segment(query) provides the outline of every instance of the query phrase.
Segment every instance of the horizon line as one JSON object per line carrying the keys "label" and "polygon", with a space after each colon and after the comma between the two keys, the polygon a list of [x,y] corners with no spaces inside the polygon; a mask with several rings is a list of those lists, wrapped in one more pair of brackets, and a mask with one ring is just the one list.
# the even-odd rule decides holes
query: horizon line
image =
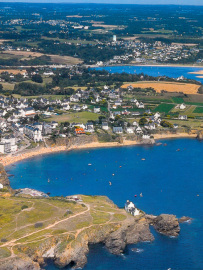
{"label": "horizon line", "polygon": [[0,3],[11,4],[21,3],[34,4],[86,4],[107,5],[130,5],[149,6],[203,6],[203,4],[188,4],[190,3],[185,4],[177,3],[178,4],[172,3],[165,3],[167,4],[161,3],[110,3],[109,1],[105,2],[96,2],[89,0],[91,1],[82,2],[81,0],[74,2],[71,1],[71,2],[64,0],[66,1],[60,0],[62,1],[52,0],[54,1],[46,0],[43,1],[39,0],[17,0],[18,1],[9,0],[5,2],[5,0],[3,1],[0,0]]}

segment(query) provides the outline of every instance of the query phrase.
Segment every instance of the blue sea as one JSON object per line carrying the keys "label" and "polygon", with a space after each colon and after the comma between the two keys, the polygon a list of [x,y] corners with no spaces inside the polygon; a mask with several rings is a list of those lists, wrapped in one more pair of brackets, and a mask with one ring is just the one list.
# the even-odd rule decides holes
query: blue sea
{"label": "blue sea", "polygon": [[[203,150],[203,142],[193,139],[171,139],[161,141],[163,145],[155,146],[135,146],[78,150],[35,157],[18,163],[14,166],[7,167],[8,172],[14,176],[10,178],[12,188],[23,188],[27,187],[51,193],[51,196],[60,195],[82,194],[101,195],[106,195],[116,203],[119,207],[123,207],[126,200],[131,200],[141,209],[147,213],[157,215],[163,213],[174,214],[178,217],[189,216],[193,218],[192,224],[186,223],[181,224],[181,232],[178,238],[171,238],[158,234],[152,229],[155,238],[154,242],[128,246],[123,256],[116,256],[111,254],[101,245],[91,246],[87,264],[84,269],[89,270],[122,270],[127,269],[148,270],[185,270],[190,269],[203,270],[203,182],[202,178],[203,160],[202,156]],[[51,270],[57,269],[50,263],[46,269]],[[141,249],[140,254],[131,250],[135,247]],[[135,194],[139,195],[142,191],[143,197],[134,198]],[[108,186],[111,180],[112,185]]]}
{"label": "blue sea", "polygon": [[134,73],[138,74],[143,73],[152,76],[156,77],[159,76],[167,76],[173,78],[177,78],[181,76],[183,76],[186,78],[195,80],[200,82],[203,83],[203,78],[199,78],[197,77],[202,75],[195,74],[191,74],[191,72],[197,72],[201,70],[203,70],[203,67],[177,67],[171,66],[173,67],[163,66],[109,66],[107,67],[99,67],[94,69],[99,70],[106,70],[110,72],[111,73],[120,73],[125,72],[130,74],[134,74]]}

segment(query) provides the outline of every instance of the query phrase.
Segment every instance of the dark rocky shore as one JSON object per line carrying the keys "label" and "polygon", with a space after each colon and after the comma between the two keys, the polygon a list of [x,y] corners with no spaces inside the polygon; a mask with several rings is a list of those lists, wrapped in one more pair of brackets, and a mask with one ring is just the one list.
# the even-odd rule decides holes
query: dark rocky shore
{"label": "dark rocky shore", "polygon": [[178,219],[173,215],[164,214],[159,216],[151,216],[143,214],[142,216],[136,218],[129,215],[127,220],[118,223],[114,225],[102,225],[97,227],[97,229],[85,230],[83,234],[77,240],[73,246],[67,244],[66,248],[61,253],[60,246],[60,239],[56,237],[52,243],[47,242],[41,245],[38,251],[33,254],[29,257],[25,255],[21,255],[18,257],[10,258],[1,262],[0,263],[0,270],[7,270],[15,269],[22,270],[36,270],[43,269],[44,260],[51,258],[57,267],[62,268],[70,264],[74,266],[74,268],[83,268],[87,262],[87,255],[89,251],[89,245],[99,243],[104,244],[110,253],[118,255],[124,252],[126,245],[133,244],[144,241],[153,241],[154,237],[150,231],[149,225],[152,225],[158,232],[168,236],[178,236],[180,229]]}

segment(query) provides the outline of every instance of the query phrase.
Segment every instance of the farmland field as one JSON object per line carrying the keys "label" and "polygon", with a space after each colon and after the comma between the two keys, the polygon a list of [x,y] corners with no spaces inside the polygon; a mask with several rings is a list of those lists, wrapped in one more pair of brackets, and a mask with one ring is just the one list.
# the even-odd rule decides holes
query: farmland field
{"label": "farmland field", "polygon": [[169,92],[179,92],[187,94],[197,94],[198,90],[200,87],[200,85],[194,84],[185,83],[167,82],[153,82],[148,81],[150,82],[141,82],[124,84],[122,87],[122,88],[126,88],[131,85],[135,88],[144,88],[142,89],[150,88],[154,88],[157,93],[161,93],[162,90]]}
{"label": "farmland field", "polygon": [[52,62],[56,64],[62,64],[71,65],[69,64],[73,65],[78,64],[83,62],[80,59],[69,56],[52,55],[50,53],[50,55],[48,54],[47,56],[51,57]]}
{"label": "farmland field", "polygon": [[15,75],[20,73],[21,74],[27,73],[26,72],[26,70],[18,69],[0,69],[0,73],[6,72],[11,73]]}
{"label": "farmland field", "polygon": [[171,109],[172,110],[174,108],[174,104],[164,104],[164,103],[159,105],[152,111],[156,112],[165,113],[169,113]]}
{"label": "farmland field", "polygon": [[203,113],[203,107],[196,107],[194,111],[192,112],[195,113]]}
{"label": "farmland field", "polygon": [[[6,53],[2,53],[1,56],[6,56],[7,58],[17,57],[21,58],[21,60],[28,60],[32,59],[46,55],[38,52],[24,51],[6,51]],[[73,64],[78,64],[83,62],[80,59],[69,56],[61,56],[59,55],[45,54],[50,57],[52,62],[56,64],[68,64],[66,65]]]}
{"label": "farmland field", "polygon": [[184,101],[183,98],[179,97],[173,97],[172,99],[174,103],[180,104],[185,102]]}

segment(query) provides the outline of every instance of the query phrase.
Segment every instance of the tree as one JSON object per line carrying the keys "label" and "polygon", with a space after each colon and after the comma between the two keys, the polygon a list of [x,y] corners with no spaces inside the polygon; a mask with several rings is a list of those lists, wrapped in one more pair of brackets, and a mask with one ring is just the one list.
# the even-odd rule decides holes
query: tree
{"label": "tree", "polygon": [[139,121],[139,125],[142,126],[143,126],[148,123],[147,119],[144,117],[142,117]]}
{"label": "tree", "polygon": [[37,74],[33,75],[31,79],[32,79],[33,82],[42,83],[43,81],[43,79],[41,75]]}
{"label": "tree", "polygon": [[172,124],[169,122],[165,120],[162,120],[160,124],[162,127],[166,127],[173,128],[173,124]]}
{"label": "tree", "polygon": [[38,114],[37,113],[34,117],[34,121],[37,122],[38,122],[40,118]]}

